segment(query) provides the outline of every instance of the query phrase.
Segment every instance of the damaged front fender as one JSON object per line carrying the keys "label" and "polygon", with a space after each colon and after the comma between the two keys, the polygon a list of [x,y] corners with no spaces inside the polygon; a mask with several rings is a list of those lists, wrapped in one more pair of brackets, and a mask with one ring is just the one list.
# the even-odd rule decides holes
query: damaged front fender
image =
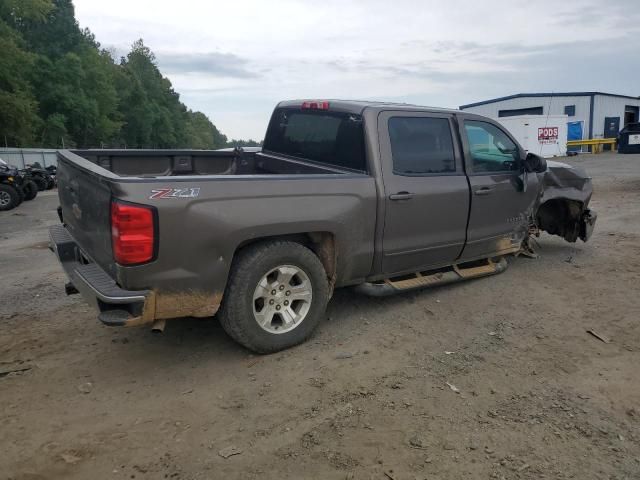
{"label": "damaged front fender", "polygon": [[592,181],[584,169],[559,162],[547,161],[547,171],[540,173],[542,189],[535,211],[535,223],[538,228],[551,234],[560,236],[569,242],[575,242],[579,238],[585,242],[590,238],[596,222],[597,214],[588,208],[593,191]]}

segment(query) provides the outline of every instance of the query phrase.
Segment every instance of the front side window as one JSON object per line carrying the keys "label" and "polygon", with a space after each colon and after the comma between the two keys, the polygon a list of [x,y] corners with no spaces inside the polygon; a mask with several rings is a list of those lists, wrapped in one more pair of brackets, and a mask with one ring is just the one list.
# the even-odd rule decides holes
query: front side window
{"label": "front side window", "polygon": [[519,153],[516,144],[499,128],[492,124],[480,121],[465,121],[464,124],[470,151],[474,173],[514,171],[519,169]]}
{"label": "front side window", "polygon": [[401,175],[417,175],[451,173],[456,171],[452,137],[449,122],[446,118],[412,117],[391,117],[388,122],[388,126],[392,153],[394,173]]}

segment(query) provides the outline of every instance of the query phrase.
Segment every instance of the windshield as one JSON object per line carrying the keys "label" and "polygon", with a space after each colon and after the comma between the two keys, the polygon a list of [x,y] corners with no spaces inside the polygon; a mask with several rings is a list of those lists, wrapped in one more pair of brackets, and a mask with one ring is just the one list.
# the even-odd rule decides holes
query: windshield
{"label": "windshield", "polygon": [[364,153],[364,139],[362,117],[355,114],[340,112],[303,110],[296,108],[279,108],[274,112],[264,142],[264,150],[331,165],[361,171],[366,171],[366,163]]}

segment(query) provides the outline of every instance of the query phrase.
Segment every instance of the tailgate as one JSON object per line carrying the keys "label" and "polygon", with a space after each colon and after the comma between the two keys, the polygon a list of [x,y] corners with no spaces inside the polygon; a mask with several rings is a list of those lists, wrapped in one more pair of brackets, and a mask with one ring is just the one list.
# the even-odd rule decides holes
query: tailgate
{"label": "tailgate", "polygon": [[[58,191],[63,221],[68,231],[84,253],[108,272],[112,272],[114,266],[111,241],[110,210],[111,195],[110,184],[97,172],[101,169],[83,159],[74,160],[75,155],[69,155],[69,159],[61,153],[58,156],[58,166],[57,173]],[[79,165],[80,161],[89,164],[91,168],[87,169]]]}

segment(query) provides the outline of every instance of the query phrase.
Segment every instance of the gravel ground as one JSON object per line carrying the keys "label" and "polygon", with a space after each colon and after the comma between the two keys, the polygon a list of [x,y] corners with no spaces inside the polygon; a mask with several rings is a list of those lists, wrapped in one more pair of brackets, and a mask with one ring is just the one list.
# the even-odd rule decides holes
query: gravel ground
{"label": "gravel ground", "polygon": [[[571,244],[544,234],[539,240],[540,259],[511,258],[509,270],[498,276],[381,299],[363,297],[348,289],[335,292],[327,318],[309,343],[271,356],[254,356],[232,342],[214,320],[183,319],[169,324],[163,335],[152,334],[148,328],[115,329],[102,326],[78,296],[64,296],[64,273],[47,247],[46,226],[56,223],[56,192],[47,192],[9,212],[0,212],[0,299],[0,479],[279,479],[288,478],[359,479],[640,479],[640,155],[604,155],[574,157],[566,161],[585,166],[594,177],[595,191],[592,206],[600,215],[591,242]],[[608,344],[587,333],[590,328],[612,339]]]}

